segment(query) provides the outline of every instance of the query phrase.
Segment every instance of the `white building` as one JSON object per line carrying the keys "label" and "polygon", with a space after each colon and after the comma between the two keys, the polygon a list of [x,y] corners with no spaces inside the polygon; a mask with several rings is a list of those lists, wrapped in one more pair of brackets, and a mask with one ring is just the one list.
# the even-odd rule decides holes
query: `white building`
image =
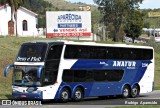
{"label": "white building", "polygon": [[[39,15],[23,7],[20,7],[17,12],[17,32],[19,36],[38,36],[38,31],[36,27],[38,23],[37,16]],[[0,6],[0,35],[14,35],[12,36],[16,35],[16,24],[13,16],[13,23],[11,23],[11,9],[9,5],[3,5],[5,6]]]}

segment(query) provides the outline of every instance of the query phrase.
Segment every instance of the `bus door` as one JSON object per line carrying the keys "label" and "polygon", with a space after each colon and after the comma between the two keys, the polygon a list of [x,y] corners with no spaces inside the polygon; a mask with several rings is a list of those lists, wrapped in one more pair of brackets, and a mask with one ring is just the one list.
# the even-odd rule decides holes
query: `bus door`
{"label": "bus door", "polygon": [[50,47],[46,58],[45,70],[44,75],[44,80],[43,78],[44,85],[50,85],[55,83],[57,79],[59,64],[60,64],[60,60],[62,51],[63,45],[54,45]]}

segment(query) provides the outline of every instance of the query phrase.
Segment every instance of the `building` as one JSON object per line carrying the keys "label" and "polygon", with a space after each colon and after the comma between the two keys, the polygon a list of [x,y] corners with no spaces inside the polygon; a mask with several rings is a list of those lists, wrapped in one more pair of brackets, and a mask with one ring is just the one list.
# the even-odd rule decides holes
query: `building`
{"label": "building", "polygon": [[[17,12],[17,32],[18,36],[23,36],[21,37],[26,36],[24,37],[33,36],[38,36],[38,32],[39,32],[37,28],[36,29],[38,22],[37,16],[39,15],[23,7],[20,7]],[[2,5],[4,6],[0,6],[0,35],[4,36],[7,35],[15,36],[16,34],[16,25],[14,17],[13,18],[13,22],[12,24],[11,17],[11,9],[9,5]]]}

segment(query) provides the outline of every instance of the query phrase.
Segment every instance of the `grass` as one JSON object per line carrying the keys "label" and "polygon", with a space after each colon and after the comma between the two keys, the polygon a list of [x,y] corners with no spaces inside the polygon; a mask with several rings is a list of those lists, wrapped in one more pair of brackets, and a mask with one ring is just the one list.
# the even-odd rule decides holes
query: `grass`
{"label": "grass", "polygon": [[155,81],[155,88],[153,89],[160,90],[160,79],[159,81],[160,77],[160,43],[155,43],[151,41],[150,43],[149,41],[146,45],[154,47],[155,53],[155,79],[154,77]]}
{"label": "grass", "polygon": [[140,106],[136,105],[138,106],[127,106],[115,107],[113,108],[160,108],[160,106],[158,105],[142,105]]}
{"label": "grass", "polygon": [[[17,53],[21,44],[24,42],[36,40],[42,40],[42,38],[28,38],[12,37],[8,37],[4,38],[0,38],[0,99],[7,99],[11,97],[11,88],[12,72],[10,71],[7,77],[5,77],[3,76],[3,72],[5,68],[8,64],[12,64],[14,61]],[[145,45],[153,46],[155,49],[155,89],[160,90],[160,79],[159,81],[160,77],[160,44],[156,44],[151,42],[152,43],[148,43]],[[111,43],[110,41],[109,43]]]}

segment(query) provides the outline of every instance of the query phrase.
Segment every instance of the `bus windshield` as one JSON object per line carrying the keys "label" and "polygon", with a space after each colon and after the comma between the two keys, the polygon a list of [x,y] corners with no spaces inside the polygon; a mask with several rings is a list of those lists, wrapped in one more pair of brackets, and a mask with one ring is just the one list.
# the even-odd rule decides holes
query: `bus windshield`
{"label": "bus windshield", "polygon": [[37,44],[36,42],[36,44],[32,43],[27,43],[22,45],[20,50],[17,56],[16,61],[19,62],[43,62],[44,60],[45,55],[47,47],[47,44],[43,44],[41,43]]}
{"label": "bus windshield", "polygon": [[34,66],[35,67],[31,66],[15,66],[15,68],[13,74],[13,83],[12,83],[13,85],[22,86],[39,86],[43,85],[41,83],[41,78],[37,78],[37,71],[38,67]]}

